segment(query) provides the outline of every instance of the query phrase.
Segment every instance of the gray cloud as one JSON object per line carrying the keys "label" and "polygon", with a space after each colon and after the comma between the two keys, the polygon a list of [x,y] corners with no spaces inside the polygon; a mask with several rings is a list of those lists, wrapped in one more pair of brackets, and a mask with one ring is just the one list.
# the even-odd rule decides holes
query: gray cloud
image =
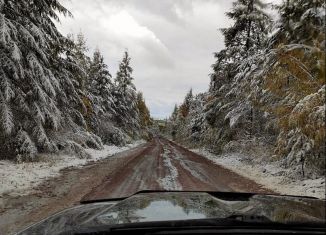
{"label": "gray cloud", "polygon": [[209,81],[210,66],[214,61],[212,53],[223,48],[223,38],[218,28],[227,27],[231,23],[224,13],[230,9],[232,3],[228,0],[97,0],[62,0],[62,4],[73,12],[74,18],[61,18],[62,24],[57,25],[64,34],[72,33],[77,34],[80,30],[84,33],[91,51],[98,45],[103,54],[112,74],[115,74],[118,67],[118,63],[126,47],[130,53],[134,70],[135,83],[138,89],[142,91],[154,117],[167,117],[173,109],[175,103],[181,103],[185,94],[192,86],[195,92],[201,92],[207,90]]}

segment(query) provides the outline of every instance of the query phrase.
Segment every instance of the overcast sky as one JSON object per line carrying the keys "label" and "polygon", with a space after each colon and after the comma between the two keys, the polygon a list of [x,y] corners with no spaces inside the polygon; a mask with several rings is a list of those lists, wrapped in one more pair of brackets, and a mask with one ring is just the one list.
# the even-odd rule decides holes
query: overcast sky
{"label": "overcast sky", "polygon": [[233,1],[227,0],[61,0],[62,4],[70,10],[74,16],[73,18],[62,18],[58,28],[64,34],[72,33],[77,34],[81,31],[85,36],[91,52],[97,47],[101,50],[109,67],[111,74],[115,75],[124,50],[128,49],[134,70],[134,82],[138,90],[143,92],[152,116],[158,118],[164,118],[170,115],[175,103],[181,103],[188,89],[193,88],[195,93],[208,90],[209,79],[208,75],[211,71],[210,65],[214,62],[213,52],[223,49],[223,38],[218,29],[230,26],[230,20],[224,15],[231,7]]}

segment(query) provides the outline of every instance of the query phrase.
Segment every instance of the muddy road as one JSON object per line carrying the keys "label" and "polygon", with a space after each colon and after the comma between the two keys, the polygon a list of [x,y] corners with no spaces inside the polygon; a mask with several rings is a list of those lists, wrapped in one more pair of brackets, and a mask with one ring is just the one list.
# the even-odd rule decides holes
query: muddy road
{"label": "muddy road", "polygon": [[265,189],[260,185],[229,170],[215,164],[204,157],[190,151],[164,138],[155,138],[139,150],[130,155],[123,166],[119,167],[110,177],[104,179],[102,183],[83,198],[83,200],[94,200],[106,198],[113,198],[129,196],[140,190],[173,190],[196,191],[226,191],[247,192],[270,193],[271,191]]}
{"label": "muddy road", "polygon": [[115,155],[96,162],[92,162],[80,168],[69,168],[62,170],[59,177],[51,178],[41,184],[25,195],[0,195],[0,234],[11,234],[52,214],[75,205],[84,200],[93,200],[116,197],[125,197],[133,194],[141,190],[174,190],[197,191],[229,191],[248,192],[271,193],[271,191],[254,182],[216,164],[207,159],[163,138],[156,138],[135,148]]}

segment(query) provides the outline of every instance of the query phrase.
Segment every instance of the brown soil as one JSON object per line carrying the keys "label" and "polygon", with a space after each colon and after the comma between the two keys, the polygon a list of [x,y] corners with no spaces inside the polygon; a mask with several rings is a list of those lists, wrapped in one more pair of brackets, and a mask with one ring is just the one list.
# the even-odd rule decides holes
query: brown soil
{"label": "brown soil", "polygon": [[[155,138],[144,151],[134,155],[130,161],[125,164],[123,168],[119,168],[113,175],[83,198],[85,200],[93,200],[105,198],[127,197],[141,190],[175,190],[198,191],[226,191],[247,192],[268,193],[272,192],[251,180],[243,177],[227,169],[217,165],[204,157],[190,151],[168,140],[160,138]],[[173,185],[179,185],[179,187],[173,188],[167,188],[160,184],[160,179],[168,177],[171,173],[169,167],[164,163],[163,154],[166,154],[177,171],[178,175]]]}
{"label": "brown soil", "polygon": [[[7,234],[16,232],[26,226],[34,223],[56,212],[77,204],[82,200],[93,200],[106,198],[123,197],[129,196],[141,190],[165,190],[208,191],[230,191],[247,192],[272,193],[272,191],[264,188],[260,185],[229,170],[215,164],[209,160],[182,147],[170,141],[160,138],[155,138],[150,142],[133,149],[95,163],[91,163],[81,168],[72,168],[63,170],[61,176],[47,181],[35,188],[34,192],[26,196],[18,196],[6,195],[0,196],[0,234]],[[163,178],[167,178],[172,181],[172,185],[178,185],[178,188],[169,188],[161,182]],[[171,167],[168,167],[167,160],[171,163],[173,168],[177,170],[177,175],[173,175]]]}
{"label": "brown soil", "polygon": [[52,178],[33,189],[33,192],[27,195],[22,196],[6,195],[0,195],[0,235],[11,234],[16,232],[27,226],[37,222],[46,217],[57,212],[72,206],[78,205],[82,197],[89,193],[93,188],[98,186],[109,177],[114,174],[128,162],[131,160],[134,154],[143,151],[146,145],[142,145],[132,150],[120,153],[114,156],[95,163],[90,163],[80,168],[67,168],[61,171],[61,176],[54,178]]}

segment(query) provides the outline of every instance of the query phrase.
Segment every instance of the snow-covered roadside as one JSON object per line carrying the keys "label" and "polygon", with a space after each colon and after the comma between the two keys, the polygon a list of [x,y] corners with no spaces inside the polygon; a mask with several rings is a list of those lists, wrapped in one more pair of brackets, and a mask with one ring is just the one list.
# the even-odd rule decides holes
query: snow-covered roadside
{"label": "snow-covered roadside", "polygon": [[285,169],[280,166],[276,163],[270,163],[262,164],[258,162],[251,161],[247,161],[247,157],[240,154],[230,153],[232,154],[215,155],[205,150],[201,149],[192,149],[191,151],[195,152],[209,159],[215,163],[225,167],[243,176],[253,180],[258,183],[265,186],[270,189],[281,194],[290,195],[310,196],[325,199],[325,178],[312,179],[300,180],[293,180],[287,177],[288,173],[292,169]]}
{"label": "snow-covered roadside", "polygon": [[51,177],[55,177],[60,175],[60,170],[70,167],[75,167],[82,166],[90,162],[99,160],[106,158],[123,151],[128,150],[144,143],[146,141],[140,140],[122,147],[105,145],[103,150],[86,149],[86,152],[90,154],[90,158],[81,159],[75,156],[60,155],[52,157],[46,161],[26,163],[21,163],[17,164],[10,161],[6,161],[4,160],[0,161],[0,197],[4,194],[15,194],[24,195],[29,193],[31,189]]}

